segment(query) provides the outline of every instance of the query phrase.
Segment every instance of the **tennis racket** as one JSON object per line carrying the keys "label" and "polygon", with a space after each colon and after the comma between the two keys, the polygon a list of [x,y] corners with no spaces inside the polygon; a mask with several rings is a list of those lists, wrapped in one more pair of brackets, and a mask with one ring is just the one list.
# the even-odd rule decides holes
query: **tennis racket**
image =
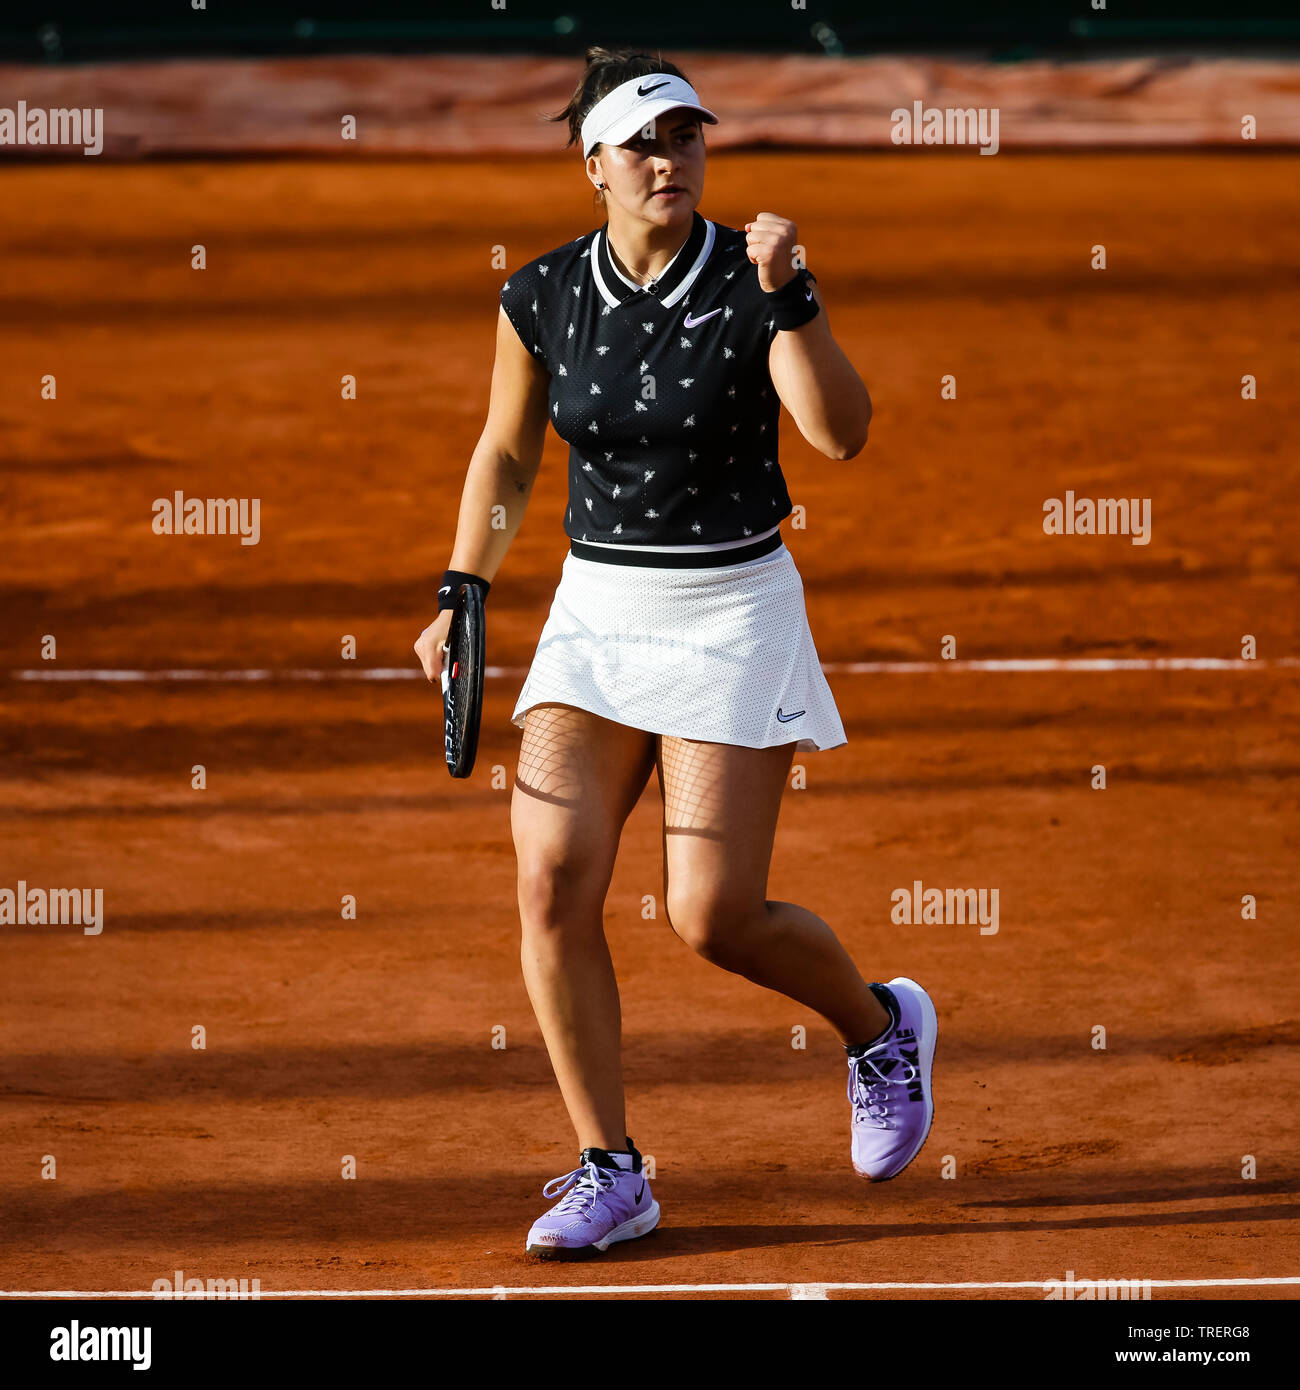
{"label": "tennis racket", "polygon": [[483,592],[476,584],[462,583],[457,593],[447,641],[444,645],[444,661],[441,679],[444,711],[445,755],[449,772],[452,778],[468,778],[474,768],[481,716],[485,657],[485,625]]}

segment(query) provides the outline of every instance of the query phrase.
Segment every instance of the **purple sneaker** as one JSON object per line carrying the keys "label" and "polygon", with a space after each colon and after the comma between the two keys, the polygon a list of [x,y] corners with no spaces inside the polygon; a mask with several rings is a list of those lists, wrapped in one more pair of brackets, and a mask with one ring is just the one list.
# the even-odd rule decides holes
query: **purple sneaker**
{"label": "purple sneaker", "polygon": [[615,1155],[596,1147],[583,1149],[577,1169],[547,1183],[542,1190],[545,1197],[565,1196],[533,1224],[526,1241],[526,1253],[545,1259],[581,1259],[606,1250],[611,1244],[648,1234],[658,1223],[660,1211],[642,1171],[642,1156],[628,1139],[629,1152]]}
{"label": "purple sneaker", "polygon": [[937,1036],[937,1013],[929,996],[919,984],[906,977],[897,977],[886,986],[871,986],[891,1013],[891,1025],[881,1039],[863,1047],[856,1047],[849,1057],[848,1097],[852,1103],[852,1159],[856,1173],[873,1181],[884,1181],[895,1177],[917,1156],[928,1134],[934,1114],[931,1087],[931,1071]]}

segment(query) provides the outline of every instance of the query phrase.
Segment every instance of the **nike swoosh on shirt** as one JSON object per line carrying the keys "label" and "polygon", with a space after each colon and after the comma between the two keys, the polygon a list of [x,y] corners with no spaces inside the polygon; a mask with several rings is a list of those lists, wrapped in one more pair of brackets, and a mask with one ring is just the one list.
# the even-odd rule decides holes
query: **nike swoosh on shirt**
{"label": "nike swoosh on shirt", "polygon": [[684,321],[684,326],[688,328],[692,328],[706,321],[717,314],[721,313],[723,309],[719,308],[697,318],[692,316],[692,313],[688,311]]}
{"label": "nike swoosh on shirt", "polygon": [[779,707],[776,716],[779,722],[788,722],[806,713],[806,711],[800,711],[787,715],[783,715]]}

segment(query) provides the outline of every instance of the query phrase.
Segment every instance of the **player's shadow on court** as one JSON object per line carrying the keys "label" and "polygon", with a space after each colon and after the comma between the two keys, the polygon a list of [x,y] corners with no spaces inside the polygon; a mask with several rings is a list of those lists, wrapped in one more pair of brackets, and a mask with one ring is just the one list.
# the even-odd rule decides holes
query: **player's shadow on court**
{"label": "player's shadow on court", "polygon": [[1291,1204],[1159,1213],[1119,1212],[1073,1218],[973,1221],[860,1222],[811,1225],[728,1225],[674,1226],[666,1221],[651,1236],[612,1248],[601,1257],[603,1263],[636,1263],[689,1256],[741,1253],[750,1250],[788,1246],[839,1247],[916,1237],[962,1236],[966,1238],[1024,1233],[1069,1232],[1285,1221],[1294,1222],[1300,1214],[1300,1207]]}
{"label": "player's shadow on court", "polygon": [[[1300,1176],[1262,1181],[1237,1178],[1182,1186],[1172,1183],[1154,1184],[1144,1187],[1057,1190],[1036,1195],[1022,1193],[1012,1196],[963,1201],[959,1205],[964,1209],[1026,1209],[1110,1205],[1145,1205],[1154,1203],[1229,1198],[1248,1198],[1300,1193]],[[1296,1217],[1300,1220],[1300,1207],[1296,1207]]]}
{"label": "player's shadow on court", "polygon": [[864,1244],[878,1237],[879,1227],[874,1223],[865,1222],[857,1224],[781,1226],[777,1225],[716,1225],[692,1227],[663,1224],[649,1236],[626,1244],[613,1246],[601,1256],[602,1263],[643,1263],[650,1260],[743,1252],[751,1250],[784,1246],[838,1246]]}

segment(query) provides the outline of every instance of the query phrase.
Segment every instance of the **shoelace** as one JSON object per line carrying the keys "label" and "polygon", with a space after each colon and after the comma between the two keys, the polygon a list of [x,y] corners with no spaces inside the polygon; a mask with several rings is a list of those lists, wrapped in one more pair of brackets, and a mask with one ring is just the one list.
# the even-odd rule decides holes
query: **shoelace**
{"label": "shoelace", "polygon": [[583,1214],[588,1206],[593,1206],[600,1192],[614,1187],[617,1180],[616,1174],[589,1161],[567,1174],[549,1181],[542,1189],[543,1196],[549,1198],[556,1197],[567,1190],[568,1194],[554,1209],[553,1214]]}
{"label": "shoelace", "polygon": [[[918,1068],[900,1056],[889,1051],[889,1038],[858,1057],[850,1059],[847,1095],[854,1107],[854,1122],[866,1121],[882,1129],[888,1128],[889,1105],[887,1088],[892,1085],[907,1084],[915,1080],[919,1074]],[[894,1061],[898,1066],[889,1073],[881,1070],[877,1059]]]}

